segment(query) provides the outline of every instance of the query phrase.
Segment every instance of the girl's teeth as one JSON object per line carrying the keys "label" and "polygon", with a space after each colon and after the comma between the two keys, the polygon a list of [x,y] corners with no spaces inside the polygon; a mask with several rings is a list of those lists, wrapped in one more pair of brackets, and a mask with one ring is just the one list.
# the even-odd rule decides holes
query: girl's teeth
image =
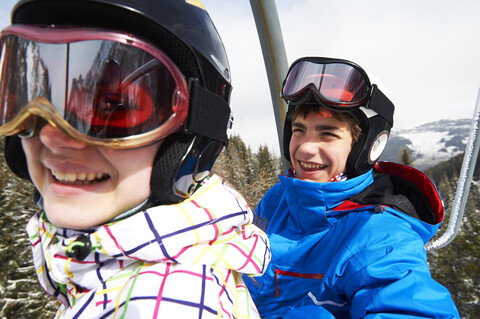
{"label": "girl's teeth", "polygon": [[56,179],[60,180],[64,180],[65,178],[65,174],[61,173],[62,172],[52,171],[52,173],[56,178]]}
{"label": "girl's teeth", "polygon": [[65,182],[86,182],[86,181],[91,182],[96,180],[100,180],[105,178],[109,176],[103,173],[75,173],[71,172],[65,173],[56,171],[52,171],[52,174],[57,180]]}
{"label": "girl's teeth", "polygon": [[74,181],[77,179],[77,174],[75,173],[66,173],[64,179],[67,181],[73,182]]}

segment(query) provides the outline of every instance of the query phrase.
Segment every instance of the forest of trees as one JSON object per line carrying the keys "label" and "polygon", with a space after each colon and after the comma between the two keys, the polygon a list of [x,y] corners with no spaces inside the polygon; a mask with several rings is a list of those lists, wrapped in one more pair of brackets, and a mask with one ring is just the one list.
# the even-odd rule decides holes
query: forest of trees
{"label": "forest of trees", "polygon": [[[479,165],[476,165],[473,181],[470,189],[467,203],[465,209],[460,231],[452,243],[443,248],[429,252],[429,262],[433,277],[449,289],[460,312],[462,318],[480,318],[480,184]],[[447,228],[455,196],[463,159],[463,155],[458,155],[427,170],[428,174],[436,184],[446,207],[446,217],[434,239],[439,238]]]}
{"label": "forest of trees", "polygon": [[281,173],[281,160],[273,155],[267,146],[260,146],[257,152],[253,153],[251,149],[243,141],[239,136],[234,135],[230,138],[230,142],[228,147],[218,158],[213,168],[212,173],[219,175],[228,182],[243,195],[253,210],[256,206],[265,192],[278,181],[277,175]]}
{"label": "forest of trees", "polygon": [[[0,318],[52,318],[57,304],[54,299],[46,295],[38,283],[33,265],[27,236],[24,229],[28,219],[36,210],[31,199],[32,188],[30,184],[15,177],[8,169],[2,156],[0,162],[0,225],[3,229],[0,233],[0,258],[2,262],[0,269]],[[479,176],[476,172],[469,196],[461,230],[453,242],[445,248],[428,252],[428,256],[433,277],[449,289],[463,318],[480,318],[480,199]],[[238,136],[232,136],[227,150],[221,154],[212,171],[223,177],[238,190],[246,198],[253,210],[263,195],[278,179],[277,175],[282,172],[280,166],[280,159],[274,156],[266,146],[262,146],[254,153]],[[445,203],[447,215],[436,237],[440,236],[448,226],[449,215],[455,195],[462,159],[460,155],[427,170],[427,174],[434,180]],[[406,150],[399,150],[399,161],[414,166],[415,164]],[[0,138],[0,154],[3,154],[3,142]]]}

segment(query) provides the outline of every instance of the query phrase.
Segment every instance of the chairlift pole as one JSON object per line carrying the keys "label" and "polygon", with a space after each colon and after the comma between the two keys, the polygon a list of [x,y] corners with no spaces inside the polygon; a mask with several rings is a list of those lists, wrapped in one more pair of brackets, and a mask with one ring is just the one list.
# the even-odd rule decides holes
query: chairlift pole
{"label": "chairlift pole", "polygon": [[283,130],[286,111],[286,104],[280,96],[282,82],[288,70],[288,64],[279,20],[276,7],[274,0],[250,0],[250,2],[261,46],[268,79],[276,123],[283,172],[291,166],[283,155]]}
{"label": "chairlift pole", "polygon": [[475,109],[468,140],[465,151],[460,176],[450,218],[448,227],[441,237],[432,242],[427,243],[425,247],[428,250],[432,250],[442,248],[452,242],[460,230],[466,204],[478,156],[480,145],[479,131],[480,117],[480,90],[479,88]]}

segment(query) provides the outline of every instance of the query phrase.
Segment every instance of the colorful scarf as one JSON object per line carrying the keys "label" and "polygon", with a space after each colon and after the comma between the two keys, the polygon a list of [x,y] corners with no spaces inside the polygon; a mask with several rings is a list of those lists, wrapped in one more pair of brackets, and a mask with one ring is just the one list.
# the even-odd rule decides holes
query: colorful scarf
{"label": "colorful scarf", "polygon": [[[242,274],[262,275],[271,257],[267,236],[252,223],[252,212],[242,197],[214,175],[188,199],[179,204],[153,207],[125,219],[101,226],[89,231],[82,231],[58,228],[47,221],[41,213],[32,217],[27,228],[33,251],[35,267],[41,284],[47,292],[61,301],[63,305],[56,314],[58,318],[74,318],[79,317],[94,318],[259,318],[258,313],[242,280]],[[66,253],[85,239],[91,247],[83,260],[72,258]]]}

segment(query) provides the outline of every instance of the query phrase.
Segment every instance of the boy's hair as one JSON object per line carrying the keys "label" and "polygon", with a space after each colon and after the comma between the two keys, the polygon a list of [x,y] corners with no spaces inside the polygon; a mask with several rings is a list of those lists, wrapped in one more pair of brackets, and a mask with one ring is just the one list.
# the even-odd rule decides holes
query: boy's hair
{"label": "boy's hair", "polygon": [[346,112],[338,112],[325,108],[319,104],[307,103],[295,108],[296,109],[288,114],[288,119],[292,122],[298,117],[300,116],[304,118],[311,113],[321,114],[322,110],[326,110],[331,113],[333,117],[339,121],[346,122],[349,124],[351,132],[352,138],[352,145],[357,142],[361,133],[361,128],[357,119],[350,114]]}

